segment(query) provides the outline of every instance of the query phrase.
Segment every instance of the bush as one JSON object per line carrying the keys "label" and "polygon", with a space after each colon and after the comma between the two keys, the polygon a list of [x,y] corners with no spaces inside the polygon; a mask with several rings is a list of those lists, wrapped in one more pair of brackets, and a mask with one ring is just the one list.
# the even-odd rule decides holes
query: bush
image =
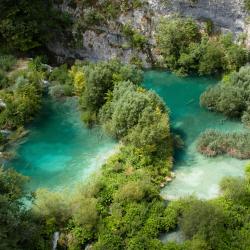
{"label": "bush", "polygon": [[60,66],[53,69],[49,76],[49,82],[50,80],[53,84],[68,85],[72,85],[72,78],[70,76],[68,72],[68,69],[66,64],[64,64]]}
{"label": "bush", "polygon": [[0,53],[0,69],[4,71],[8,71],[14,66],[16,62],[16,58],[14,56],[10,55],[1,55]]}
{"label": "bush", "polygon": [[11,1],[7,0],[2,0],[0,3],[1,14],[0,27],[0,42],[3,47],[11,51],[16,50],[25,52],[35,48],[40,47],[45,44],[53,37],[54,29],[58,30],[63,27],[71,25],[68,19],[63,18],[64,16],[62,13],[54,9],[51,1],[47,0],[35,0],[31,2],[27,0],[24,0],[20,2]]}
{"label": "bush", "polygon": [[129,24],[126,24],[122,27],[122,31],[124,35],[128,38],[129,42],[129,43],[132,48],[143,49],[145,48],[148,42],[147,38],[142,34],[136,30],[132,28],[133,27]]}
{"label": "bush", "polygon": [[[171,70],[183,75],[194,73],[198,73],[201,75],[209,75],[219,73],[224,71],[229,72],[233,70],[237,70],[249,61],[249,53],[245,47],[241,44],[235,44],[233,40],[233,36],[229,34],[210,37],[206,34],[201,33],[197,24],[189,18],[174,18],[162,19],[158,26],[156,35],[157,45],[164,60],[165,66]],[[207,33],[210,33],[209,29]]]}
{"label": "bush", "polygon": [[58,84],[58,85],[51,86],[49,89],[49,95],[53,97],[57,97],[58,98],[64,96],[64,90],[63,86],[62,86]]}
{"label": "bush", "polygon": [[[117,61],[112,61],[108,62],[101,62],[96,64],[92,64],[82,67],[82,71],[85,77],[84,90],[81,96],[81,106],[84,112],[93,113],[93,116],[97,114],[99,110],[107,100],[107,95],[112,92],[115,83],[119,81],[127,80],[131,80],[133,83],[137,84],[141,82],[142,78],[142,72],[138,70],[135,66],[127,65],[123,65]],[[78,68],[79,73],[80,69]]]}
{"label": "bush", "polygon": [[198,43],[200,40],[200,35],[198,26],[195,22],[190,19],[176,18],[162,19],[157,28],[157,33],[156,37],[158,46],[165,60],[166,66],[171,70],[176,70],[180,67],[178,61],[182,53],[184,53],[189,46],[193,43]]}
{"label": "bush", "polygon": [[242,121],[248,126],[248,113],[249,107],[248,109],[250,98],[250,66],[245,66],[240,69],[239,72],[234,72],[224,78],[222,82],[211,88],[210,88],[201,95],[200,100],[200,104],[205,107],[212,111],[220,112],[224,114],[229,117],[242,118]]}
{"label": "bush", "polygon": [[248,12],[250,11],[250,1],[248,0],[244,0],[245,7]]}
{"label": "bush", "polygon": [[41,242],[39,237],[42,230],[40,224],[36,222],[30,208],[26,207],[24,210],[24,200],[30,200],[30,196],[28,194],[25,190],[25,185],[29,179],[25,177],[11,169],[5,169],[1,167],[0,168],[0,224],[1,238],[0,245],[0,249],[32,249],[35,241],[37,245]]}
{"label": "bush", "polygon": [[207,130],[209,131],[204,132],[199,138],[197,145],[198,151],[203,154],[207,156],[215,156],[223,154],[227,154],[230,156],[241,159],[249,159],[250,157],[250,134],[248,133],[224,133],[224,134],[220,132],[212,130]]}
{"label": "bush", "polygon": [[32,120],[34,116],[36,116],[41,107],[42,93],[42,88],[39,81],[41,81],[40,75],[35,72],[30,72],[28,71],[21,75],[15,79],[15,85],[10,89],[5,89],[1,91],[0,96],[3,101],[6,105],[6,109],[5,107],[0,114],[0,127],[3,128],[13,129],[23,125]]}
{"label": "bush", "polygon": [[192,239],[196,235],[197,235],[206,242],[208,242],[208,245],[213,249],[218,249],[218,246],[221,245],[226,238],[225,217],[222,211],[217,207],[210,204],[206,202],[201,201],[193,201],[190,205],[185,208],[182,217],[180,224],[181,229],[185,235],[188,239]]}
{"label": "bush", "polygon": [[[121,82],[116,84],[113,93],[113,97],[112,101],[103,106],[102,110],[100,112],[100,116],[101,122],[107,131],[112,135],[117,138],[121,138],[128,135],[129,132],[132,132],[131,136],[127,137],[127,141],[136,143],[140,143],[140,147],[141,146],[145,145],[143,139],[148,139],[149,140],[152,138],[145,136],[150,131],[145,131],[145,135],[142,138],[142,124],[145,125],[145,122],[153,126],[152,121],[156,122],[157,118],[161,117],[161,116],[165,110],[164,104],[154,93],[142,91],[130,82]],[[163,130],[168,134],[167,119],[164,125],[164,118],[162,117]],[[155,116],[159,117],[151,117],[151,111],[155,111]],[[165,138],[168,136],[160,133],[159,131],[158,137],[162,136]],[[140,133],[140,138],[137,137],[135,139],[136,133]],[[142,113],[143,115],[139,123],[139,118]],[[156,139],[157,135],[151,135]],[[152,134],[157,131],[152,130]],[[140,139],[141,142],[135,140]],[[154,144],[152,141],[149,143]]]}
{"label": "bush", "polygon": [[81,95],[82,95],[85,89],[86,81],[84,73],[82,68],[76,65],[72,66],[70,71],[69,72],[70,75],[73,80],[74,89],[76,94],[80,96]]}
{"label": "bush", "polygon": [[8,87],[9,86],[9,82],[5,72],[1,70],[0,71],[0,89],[3,89]]}

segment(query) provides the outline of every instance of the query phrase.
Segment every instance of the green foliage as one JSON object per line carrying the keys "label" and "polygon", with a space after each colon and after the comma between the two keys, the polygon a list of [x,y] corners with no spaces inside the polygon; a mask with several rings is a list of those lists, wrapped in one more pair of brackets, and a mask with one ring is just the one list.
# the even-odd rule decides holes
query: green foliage
{"label": "green foliage", "polygon": [[215,206],[211,205],[208,203],[201,201],[193,201],[190,205],[185,208],[182,215],[182,219],[180,223],[181,229],[185,235],[188,239],[192,239],[196,235],[197,235],[211,246],[212,249],[218,249],[218,245],[221,244],[223,245],[223,240],[225,240],[226,229],[225,226],[226,219],[221,210]]}
{"label": "green foliage", "polygon": [[188,47],[193,43],[198,43],[200,40],[200,36],[199,29],[195,22],[190,19],[175,18],[173,19],[162,19],[157,28],[157,33],[156,37],[157,39],[157,44],[160,50],[163,57],[164,57],[164,61],[167,67],[171,70],[177,70],[179,67],[179,61],[181,54],[185,53]]}
{"label": "green foliage", "polygon": [[225,178],[221,183],[221,196],[215,199],[207,201],[197,199],[193,197],[188,198],[177,201],[171,202],[169,206],[175,221],[186,239],[182,244],[168,243],[164,249],[195,250],[206,249],[210,250],[215,249],[237,250],[236,249],[244,250],[249,248],[249,224],[250,208],[249,197],[250,193],[249,189],[250,185],[247,169],[245,178]]}
{"label": "green foliage", "polygon": [[5,88],[9,86],[9,83],[6,72],[5,72],[1,70],[0,71],[0,89],[1,89]]}
{"label": "green foliage", "polygon": [[132,28],[130,24],[124,24],[122,28],[122,33],[128,38],[130,45],[132,48],[143,49],[145,48],[148,42],[146,37],[142,34],[136,30]]}
{"label": "green foliage", "polygon": [[212,31],[212,26],[210,22],[207,22],[207,34],[202,34],[199,29],[198,25],[190,19],[180,18],[170,18],[168,19],[163,19],[158,26],[156,36],[157,40],[157,44],[164,61],[164,65],[171,70],[183,75],[193,73],[198,73],[202,75],[209,75],[224,71],[229,72],[233,70],[237,70],[249,61],[249,54],[242,44],[234,44],[233,37],[231,34],[216,36],[218,37],[207,37]]}
{"label": "green foliage", "polygon": [[69,96],[73,96],[74,92],[73,81],[68,71],[67,65],[65,64],[62,65],[53,69],[51,73],[49,75],[50,86],[49,87],[49,94],[54,97],[61,98],[59,97]]}
{"label": "green foliage", "polygon": [[239,72],[234,72],[224,78],[222,82],[218,84],[211,88],[210,88],[201,95],[200,100],[201,105],[207,108],[212,111],[220,112],[229,117],[241,118],[245,125],[249,127],[249,118],[250,84],[250,66],[245,66],[240,69]]}
{"label": "green foliage", "polygon": [[33,246],[34,242],[36,242],[38,246],[39,238],[40,227],[39,223],[36,223],[34,218],[29,209],[23,209],[23,198],[29,199],[29,198],[24,190],[24,186],[27,181],[27,178],[22,176],[14,171],[10,169],[6,170],[0,167],[0,249],[34,249]]}
{"label": "green foliage", "polygon": [[44,189],[38,189],[36,192],[36,198],[35,203],[33,207],[34,213],[38,215],[40,217],[45,220],[47,225],[54,225],[51,229],[51,233],[53,233],[53,230],[56,230],[58,226],[62,225],[62,223],[64,223],[69,219],[71,214],[69,208],[69,206],[67,206],[67,202],[64,197],[62,193],[54,192],[49,192],[48,190]]}
{"label": "green foliage", "polygon": [[[3,127],[12,128],[18,127],[33,118],[40,108],[42,89],[40,84],[47,75],[51,83],[48,93],[55,95],[62,95],[64,86],[72,86],[80,97],[80,104],[83,111],[83,119],[88,123],[98,123],[104,127],[106,131],[122,141],[123,145],[118,153],[111,157],[101,169],[101,174],[94,178],[86,185],[78,187],[74,193],[68,192],[50,192],[46,190],[38,190],[35,194],[35,199],[32,209],[28,211],[29,219],[26,225],[36,223],[40,226],[34,230],[29,239],[35,239],[33,242],[34,246],[30,246],[30,241],[19,243],[27,249],[49,249],[48,245],[54,232],[59,231],[60,237],[57,248],[82,249],[91,242],[93,249],[162,249],[162,244],[158,238],[161,232],[168,231],[176,226],[176,219],[178,215],[172,208],[167,209],[159,194],[159,185],[169,173],[172,166],[172,142],[170,133],[168,112],[163,102],[157,95],[138,86],[142,80],[142,72],[134,66],[124,65],[115,61],[84,65],[77,63],[68,73],[67,66],[56,67],[49,75],[38,57],[31,62],[28,69],[12,77],[15,83],[1,92],[1,96],[7,107],[0,114],[0,120]],[[14,193],[19,193],[15,188]]]}
{"label": "green foliage", "polygon": [[70,75],[73,80],[74,89],[76,94],[80,96],[84,92],[85,88],[86,81],[85,76],[83,71],[80,66],[74,65],[71,68],[70,72],[69,70]]}
{"label": "green foliage", "polygon": [[46,68],[43,63],[43,58],[40,56],[38,56],[30,60],[28,64],[28,68],[32,71],[45,71],[46,69]]}
{"label": "green foliage", "polygon": [[64,18],[66,17],[61,13],[53,9],[52,2],[48,0],[44,1],[38,0],[31,1],[24,0],[17,2],[13,1],[3,0],[0,4],[1,13],[0,24],[0,41],[2,45],[11,50],[27,51],[34,48],[44,45],[51,37],[52,31],[54,28],[59,29],[64,26],[69,24],[68,18]]}
{"label": "green foliage", "polygon": [[41,107],[42,89],[41,82],[43,75],[42,73],[35,71],[26,70],[12,77],[9,81],[14,82],[14,85],[4,89],[0,91],[0,96],[5,106],[0,113],[0,124],[1,128],[7,128],[11,129],[16,128],[23,125],[32,120],[34,116],[36,116]]}
{"label": "green foliage", "polygon": [[222,133],[218,131],[212,130],[208,130],[203,133],[200,136],[197,144],[197,148],[199,152],[207,156],[213,157],[218,155],[225,154],[226,154],[233,157],[241,159],[249,159],[250,157],[250,134],[248,133]]}
{"label": "green foliage", "polygon": [[250,10],[250,1],[248,0],[244,0],[245,8],[249,13]]}
{"label": "green foliage", "polygon": [[[147,92],[140,88],[129,82],[118,82],[115,86],[113,93],[113,97],[112,101],[105,104],[100,112],[100,116],[101,122],[104,126],[107,131],[112,135],[117,138],[121,138],[127,135],[131,130],[134,127],[138,124],[138,127],[133,131],[135,135],[137,129],[140,134],[142,132],[140,130],[143,123],[144,126],[146,121],[148,124],[151,124],[153,118],[156,123],[156,118],[151,117],[151,111],[155,111],[155,115],[161,117],[161,112],[165,110],[163,102],[160,100],[158,96],[151,92]],[[133,139],[131,136],[126,139],[132,141]],[[139,123],[139,118],[142,113],[141,121]],[[167,124],[165,125],[166,131],[168,131]],[[150,140],[150,137],[146,139],[144,135],[144,139]],[[141,142],[141,146],[145,143]]]}
{"label": "green foliage", "polygon": [[[101,62],[96,64],[92,64],[85,66],[83,66],[82,70],[84,74],[85,78],[84,90],[82,94],[81,103],[82,108],[84,112],[84,120],[87,121],[88,117],[91,118],[96,117],[102,105],[106,102],[108,93],[113,90],[115,82],[126,80],[130,80],[136,84],[141,83],[142,75],[142,71],[137,70],[135,66],[123,65],[115,60],[110,62]],[[93,121],[93,119],[90,120]]]}
{"label": "green foliage", "polygon": [[16,58],[14,56],[10,55],[1,55],[0,53],[0,69],[4,71],[8,71],[13,67],[16,62]]}
{"label": "green foliage", "polygon": [[135,1],[124,0],[118,1],[120,0],[109,0],[103,1],[99,0],[92,2],[94,1],[88,0],[82,0],[76,2],[77,7],[82,10],[80,17],[77,21],[76,26],[81,28],[82,29],[87,29],[91,26],[97,26],[101,24],[105,23],[116,18],[121,14],[130,10],[132,10],[143,6],[144,1],[142,0],[133,0]]}
{"label": "green foliage", "polygon": [[218,41],[209,40],[207,39],[203,39],[201,49],[204,49],[205,52],[200,56],[199,68],[199,72],[201,75],[205,75],[205,74],[209,75],[214,74],[218,72],[222,72],[224,69],[226,63],[225,61],[223,47]]}
{"label": "green foliage", "polygon": [[214,25],[212,20],[211,19],[207,19],[205,23],[205,31],[208,35],[212,35],[214,29]]}

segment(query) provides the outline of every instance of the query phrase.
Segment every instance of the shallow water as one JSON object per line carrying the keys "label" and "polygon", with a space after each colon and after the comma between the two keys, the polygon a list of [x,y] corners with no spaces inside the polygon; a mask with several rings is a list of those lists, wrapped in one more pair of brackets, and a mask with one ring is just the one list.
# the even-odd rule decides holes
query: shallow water
{"label": "shallow water", "polygon": [[45,187],[51,189],[56,189],[70,187],[79,180],[84,180],[94,171],[103,164],[104,161],[114,152],[116,143],[102,133],[100,129],[91,129],[86,128],[80,118],[80,113],[77,108],[77,101],[74,97],[60,101],[56,101],[46,100],[43,106],[43,110],[41,115],[32,125],[29,129],[31,133],[25,139],[25,141],[17,147],[17,157],[8,164],[12,166],[19,172],[30,177],[29,188],[34,189],[40,187]]}
{"label": "shallow water", "polygon": [[[75,183],[86,178],[103,164],[106,159],[116,150],[116,142],[104,135],[99,128],[91,130],[85,127],[80,119],[80,113],[77,108],[77,101],[73,97],[62,101],[46,101],[41,115],[30,127],[30,133],[17,148],[17,157],[8,164],[13,166],[16,170],[30,177],[29,188],[46,187],[50,189],[59,189],[63,187],[71,187]],[[171,119],[173,132],[180,134],[186,144],[184,150],[176,152],[174,168],[177,178],[162,190],[162,197],[169,199],[173,199],[194,193],[201,198],[212,198],[219,194],[218,184],[223,176],[243,176],[245,162],[227,157],[208,158],[201,155],[196,151],[196,141],[200,133],[208,128],[215,128],[224,131],[239,131],[244,130],[240,122],[225,120],[223,116],[209,112],[199,107],[199,97],[202,92],[218,80],[211,78],[204,78],[198,77],[180,78],[167,72],[157,71],[146,71],[144,81],[144,86],[157,92],[163,99],[171,110]]]}
{"label": "shallow water", "polygon": [[175,158],[174,170],[177,177],[167,186],[162,191],[162,196],[167,199],[175,199],[186,195],[195,194],[199,197],[208,199],[217,196],[219,192],[219,182],[225,176],[243,176],[244,172],[244,166],[247,161],[242,161],[223,156],[222,157],[210,158],[203,156],[196,151],[196,140],[201,132],[208,128],[218,129],[224,131],[242,131],[244,129],[240,122],[225,120],[224,116],[207,111],[199,106],[199,97],[202,92],[211,85],[216,83],[217,79],[213,78],[191,77],[185,78],[181,78],[167,72],[159,71],[146,71],[144,79],[144,86],[157,92],[167,104],[171,111],[171,119],[173,132],[180,134],[185,143],[184,150],[177,152]]}

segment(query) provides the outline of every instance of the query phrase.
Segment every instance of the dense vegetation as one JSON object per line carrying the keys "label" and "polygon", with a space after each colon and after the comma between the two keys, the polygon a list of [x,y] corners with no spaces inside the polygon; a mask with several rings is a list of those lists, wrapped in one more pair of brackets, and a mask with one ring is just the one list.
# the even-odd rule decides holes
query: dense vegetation
{"label": "dense vegetation", "polygon": [[[23,236],[24,240],[20,239],[16,231],[12,233],[17,239],[14,248],[41,249],[49,249],[53,232],[60,231],[59,248],[79,249],[92,242],[94,249],[130,249],[147,247],[156,248],[162,244],[157,238],[159,234],[168,228],[168,220],[164,218],[165,206],[159,194],[160,183],[164,182],[166,176],[170,175],[170,170],[172,166],[172,142],[169,128],[168,113],[163,102],[155,93],[148,91],[139,86],[142,79],[142,72],[130,65],[123,65],[117,61],[107,63],[87,64],[77,63],[68,71],[65,66],[53,69],[49,74],[38,59],[33,60],[29,70],[18,74],[18,78],[26,79],[27,83],[20,80],[20,86],[33,86],[33,82],[28,82],[29,73],[41,75],[51,80],[52,84],[49,88],[49,94],[55,85],[64,88],[65,84],[71,88],[71,94],[78,95],[83,113],[84,120],[93,126],[99,123],[112,136],[120,140],[122,145],[118,153],[113,156],[103,167],[101,173],[89,183],[72,194],[65,196],[61,193],[51,193],[45,190],[37,190],[36,198],[32,209],[25,212],[30,215],[30,221],[25,222],[27,226],[37,223],[41,226],[33,228],[33,234]],[[3,244],[9,244],[9,238],[2,237]],[[23,207],[21,203],[16,212],[21,213]],[[12,231],[6,228],[6,235],[11,235]],[[36,244],[30,244],[35,239]],[[9,91],[7,87],[4,92]],[[34,104],[29,106],[35,108]]]}
{"label": "dense vegetation", "polygon": [[0,80],[1,82],[0,96],[1,100],[0,125],[0,129],[15,129],[21,126],[23,126],[28,122],[36,115],[39,110],[41,106],[42,97],[43,89],[42,83],[43,75],[39,72],[32,68],[33,62],[30,62],[30,67],[24,70],[15,73],[10,73],[8,72],[14,65],[16,61],[12,56],[4,55],[0,55],[0,61],[3,70],[1,71],[2,77]]}
{"label": "dense vegetation", "polygon": [[197,146],[198,151],[204,155],[212,157],[223,154],[226,154],[233,157],[241,159],[249,159],[250,157],[250,134],[248,133],[223,133],[219,131],[213,130],[209,130],[202,133],[198,141]]}
{"label": "dense vegetation", "polygon": [[28,178],[22,176],[14,171],[10,170],[4,170],[1,166],[0,171],[0,240],[0,249],[12,250],[13,249],[30,249],[30,247],[36,239],[36,233],[38,232],[39,224],[30,212],[30,211],[25,209],[23,201],[25,196],[29,201],[31,198],[24,190],[24,186]]}
{"label": "dense vegetation", "polygon": [[174,18],[172,17],[168,19],[164,19],[158,24],[156,39],[157,37],[157,46],[163,59],[163,65],[169,69],[183,75],[193,73],[198,73],[201,75],[209,75],[224,72],[229,72],[235,70],[237,70],[247,62],[249,61],[248,51],[244,48],[243,44],[237,44],[233,42],[233,38],[231,34],[223,35],[217,35],[209,36],[211,32],[211,25],[208,24],[204,32],[202,32],[197,23],[191,19],[181,18]]}
{"label": "dense vegetation", "polygon": [[8,0],[1,0],[0,5],[1,12],[0,21],[0,37],[1,49],[15,51],[20,51],[25,52],[38,47],[43,46],[51,39],[53,34],[57,34],[61,30],[66,28],[70,23],[69,17],[53,8],[52,1],[48,0],[35,0],[31,1],[25,0],[20,1]]}
{"label": "dense vegetation", "polygon": [[[250,176],[249,165],[246,169],[246,178],[225,178],[221,183],[221,196],[215,199],[207,201],[199,200],[194,197],[184,198],[165,205],[159,197],[158,192],[144,173],[137,170],[133,171],[127,169],[127,175],[122,178],[118,171],[114,172],[114,163],[118,164],[114,159],[104,167],[103,176],[93,180],[87,186],[80,186],[74,196],[61,193],[50,193],[45,190],[38,190],[34,209],[22,210],[22,204],[19,198],[24,196],[23,190],[24,178],[12,171],[1,169],[0,174],[1,189],[0,196],[1,207],[0,211],[1,241],[0,246],[4,249],[51,249],[51,237],[55,230],[60,230],[60,236],[58,249],[81,249],[91,239],[93,249],[143,249],[176,250],[224,249],[233,250],[248,250],[250,235],[249,231],[250,203]],[[170,232],[177,229],[186,238],[183,243],[170,242],[165,245],[158,240],[159,232]],[[97,242],[93,244],[93,240],[98,240]],[[114,175],[119,178],[113,179]]]}
{"label": "dense vegetation", "polygon": [[246,169],[246,173],[245,178],[237,178],[229,177],[222,180],[221,185],[221,196],[215,199],[208,201],[198,200],[193,197],[172,202],[167,209],[171,211],[174,216],[173,219],[179,227],[186,239],[184,244],[170,243],[164,248],[170,250],[203,249],[240,250],[245,250],[249,249],[250,242],[249,239],[250,234],[249,229],[250,201],[250,177],[249,164]]}
{"label": "dense vegetation", "polygon": [[[43,95],[47,89],[50,97],[78,96],[83,120],[89,127],[102,126],[103,130],[120,142],[119,152],[112,156],[97,174],[87,183],[67,192],[51,192],[41,189],[31,195],[24,191],[27,179],[14,171],[0,168],[0,249],[31,249],[38,250],[51,249],[51,240],[54,232],[61,232],[57,249],[82,249],[89,244],[94,249],[139,249],[179,250],[220,249],[245,249],[249,248],[250,212],[250,171],[248,166],[245,178],[226,178],[221,185],[222,197],[209,201],[199,200],[192,197],[168,203],[164,202],[159,194],[161,185],[171,173],[173,149],[169,123],[169,112],[158,95],[141,87],[142,72],[132,65],[124,65],[117,61],[90,63],[77,62],[70,69],[65,65],[53,69],[44,65],[39,57],[31,61],[26,69],[19,71],[12,71],[16,61],[15,57],[0,54],[0,61],[0,128],[16,130],[31,121],[41,109]],[[166,67],[181,74],[197,73],[202,74],[236,71],[248,61],[248,51],[240,44],[234,44],[231,35],[224,35],[209,37],[212,27],[209,23],[204,35],[195,22],[189,19],[175,18],[170,20],[162,20],[158,28],[157,42]],[[0,41],[5,50],[27,51],[42,46],[50,39],[48,35],[52,29],[70,24],[69,19],[53,9],[50,1],[4,1],[0,3],[1,14],[0,23]],[[215,87],[208,90],[201,98],[201,104],[212,110],[219,111],[231,117],[241,117],[245,124],[250,124],[249,76],[250,68],[246,66],[224,78],[222,82]],[[226,153],[237,158],[249,158],[249,135],[228,134],[224,135],[212,131],[204,133],[197,146],[201,152],[211,156]],[[75,2],[79,8],[84,7],[85,12],[78,21],[75,28],[84,29],[116,17],[119,12],[140,6],[142,1],[93,1],[86,0]],[[123,31],[133,48],[144,49],[148,42],[145,37],[128,26],[124,26]],[[178,229],[182,232],[186,240],[183,244],[169,243],[165,245],[159,240],[160,234]],[[29,201],[32,206],[26,206]]]}
{"label": "dense vegetation", "polygon": [[250,1],[248,0],[244,0],[245,8],[249,13],[250,10]]}
{"label": "dense vegetation", "polygon": [[250,105],[249,107],[250,99],[250,66],[245,66],[240,69],[239,72],[233,72],[230,74],[225,76],[223,80],[218,84],[210,88],[201,95],[200,102],[202,106],[207,108],[212,111],[220,112],[228,117],[233,118],[240,118],[246,126],[250,126]]}

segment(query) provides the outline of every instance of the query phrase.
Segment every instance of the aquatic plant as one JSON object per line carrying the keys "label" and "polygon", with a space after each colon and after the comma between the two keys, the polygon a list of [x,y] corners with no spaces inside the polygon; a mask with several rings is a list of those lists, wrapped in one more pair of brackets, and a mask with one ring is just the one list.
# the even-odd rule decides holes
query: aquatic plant
{"label": "aquatic plant", "polygon": [[201,134],[201,135],[198,140],[197,144],[197,148],[199,152],[207,156],[213,157],[219,155],[226,154],[232,157],[234,157],[240,159],[249,159],[250,157],[250,133],[224,133],[214,130],[208,130]]}

